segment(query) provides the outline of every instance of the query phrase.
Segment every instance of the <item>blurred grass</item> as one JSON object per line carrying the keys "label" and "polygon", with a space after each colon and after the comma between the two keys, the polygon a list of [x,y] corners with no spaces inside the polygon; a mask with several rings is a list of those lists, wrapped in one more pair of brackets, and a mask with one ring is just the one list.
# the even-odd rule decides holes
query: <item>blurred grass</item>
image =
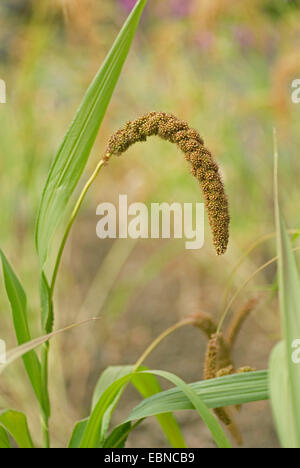
{"label": "blurred grass", "polygon": [[[260,235],[273,231],[272,192],[272,127],[276,125],[283,156],[280,165],[282,207],[293,228],[300,225],[298,178],[300,133],[298,127],[300,107],[290,102],[290,86],[293,79],[300,77],[299,32],[299,1],[246,0],[242,2],[213,0],[190,0],[183,9],[176,0],[152,0],[147,7],[138,35],[97,140],[87,170],[88,174],[104,150],[107,139],[124,122],[152,109],[172,112],[196,126],[221,165],[230,201],[232,219],[230,248],[225,258],[215,258],[207,229],[205,247],[199,252],[190,252],[170,241],[140,241],[133,245],[97,240],[95,208],[102,201],[117,201],[118,193],[128,193],[128,201],[200,201],[198,185],[188,173],[184,159],[174,147],[156,139],[134,147],[122,158],[112,160],[93,188],[74,227],[59,280],[57,327],[100,312],[99,296],[103,296],[102,285],[94,278],[103,278],[112,260],[112,280],[107,285],[101,310],[104,319],[92,329],[58,340],[52,355],[51,385],[54,392],[53,430],[58,447],[67,440],[73,421],[85,415],[92,387],[100,372],[106,365],[129,363],[138,356],[154,336],[182,315],[202,310],[217,315],[227,276],[243,250]],[[39,335],[37,280],[38,266],[33,239],[35,216],[48,168],[82,95],[127,14],[131,2],[124,0],[33,1],[25,0],[2,0],[0,7],[0,78],[7,82],[7,105],[0,105],[0,205],[1,211],[0,242],[21,277],[28,295],[34,335]],[[279,329],[274,304],[267,294],[264,306],[252,320],[249,329],[259,344],[253,355],[241,342],[237,356],[243,362],[251,357],[261,369]],[[11,367],[0,384],[0,407],[8,405],[29,412],[34,435],[38,429],[36,408],[32,406],[32,394],[20,365]],[[188,380],[196,380],[201,375],[203,340],[197,341],[196,337],[174,361],[179,343],[171,342],[158,363]],[[243,265],[235,277],[235,287],[274,253],[274,243],[270,242],[260,248]],[[15,345],[7,300],[0,294],[0,320],[1,338],[11,347]],[[273,278],[273,270],[269,270],[248,287],[250,291],[266,288]],[[67,416],[62,425],[59,417],[62,406]],[[190,360],[190,355],[199,354],[199,360]]]}

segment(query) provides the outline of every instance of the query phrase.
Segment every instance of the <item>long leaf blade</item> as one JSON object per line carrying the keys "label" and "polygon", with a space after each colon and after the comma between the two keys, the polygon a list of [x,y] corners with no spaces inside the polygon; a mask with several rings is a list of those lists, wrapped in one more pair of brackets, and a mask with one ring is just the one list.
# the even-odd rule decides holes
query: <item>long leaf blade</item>
{"label": "long leaf blade", "polygon": [[[14,326],[18,344],[21,345],[32,340],[29,329],[27,314],[27,304],[26,295],[21,284],[5,256],[1,249],[0,254],[2,263],[6,292],[11,305]],[[23,360],[25,368],[35,393],[39,401],[42,402],[41,377],[41,366],[35,351],[32,350],[23,356]]]}
{"label": "long leaf blade", "polygon": [[[285,348],[285,354],[280,346],[275,351],[275,357],[281,357],[277,365],[286,367],[280,371],[285,375],[287,380],[281,380],[276,377],[279,371],[274,371],[274,354],[271,360],[272,367],[271,394],[271,402],[278,430],[282,440],[282,427],[293,433],[293,437],[295,448],[300,448],[300,365],[292,359],[294,349],[293,346],[300,338],[300,281],[295,257],[281,212],[279,204],[278,175],[278,154],[276,136],[274,134],[274,145],[275,149],[274,154],[275,163],[274,178],[274,197],[277,243],[278,269],[279,301],[282,327],[283,329],[283,341]],[[292,411],[282,411],[282,407],[287,408],[291,405]],[[287,443],[284,439],[282,443]]]}
{"label": "long leaf blade", "polygon": [[[258,401],[267,400],[269,397],[269,384],[267,371],[256,371],[254,372],[230,375],[215,379],[205,380],[189,384],[189,387],[200,396],[205,404],[210,408],[214,408],[237,405]],[[171,389],[157,394],[145,399],[133,409],[127,421],[132,421],[158,415],[169,411],[171,412],[194,409],[192,403],[182,391],[178,388]]]}
{"label": "long leaf blade", "polygon": [[45,263],[50,241],[58,224],[62,217],[71,196],[84,169],[97,134],[127,56],[143,10],[147,0],[139,0],[124,25],[103,64],[90,86],[54,160],[49,173],[43,193],[38,215],[36,227],[36,245],[41,264]]}
{"label": "long leaf blade", "polygon": [[[278,350],[273,351],[278,358],[277,364],[274,363],[274,355],[271,361],[273,364],[271,368],[273,377],[271,380],[271,400],[273,412],[277,423],[277,428],[282,443],[286,446],[287,440],[283,436],[282,426],[289,432],[294,434],[291,438],[294,442],[295,448],[300,448],[300,365],[292,361],[293,347],[293,343],[300,338],[300,283],[295,258],[292,249],[280,211],[278,211],[277,222],[278,273],[279,283],[279,298],[284,340],[285,352],[280,354],[280,360]],[[273,370],[275,365],[286,367],[280,371],[285,374],[287,381],[284,379],[281,380],[276,378],[277,373]],[[283,407],[287,408],[291,405],[293,411],[282,411]]]}
{"label": "long leaf blade", "polygon": [[80,448],[98,448],[101,443],[101,438],[105,437],[107,426],[107,414],[111,414],[114,403],[118,400],[120,393],[125,385],[130,381],[132,374],[130,374],[122,377],[113,383],[102,393],[89,418],[81,441]]}
{"label": "long leaf blade", "polygon": [[158,376],[160,376],[172,383],[182,391],[190,401],[193,406],[197,411],[203,420],[210,431],[215,441],[219,448],[231,448],[231,445],[228,439],[218,421],[210,411],[203,401],[201,397],[190,387],[181,379],[177,376],[169,372],[163,371],[152,370],[150,371],[144,371],[146,372],[150,372]]}
{"label": "long leaf blade", "polygon": [[122,424],[113,429],[111,433],[105,440],[103,444],[103,448],[124,448],[129,434],[131,429],[131,424],[132,423],[129,422]]}
{"label": "long leaf blade", "polygon": [[[163,414],[156,416],[159,423],[162,429],[170,443],[172,447],[177,448],[186,448],[187,446],[179,428],[177,421],[171,411]],[[146,398],[161,392],[161,388],[158,381],[154,375],[150,374],[139,373],[132,378],[132,383],[143,397]]]}
{"label": "long leaf blade", "polygon": [[0,425],[0,448],[11,448],[11,444],[7,433],[5,429]]}
{"label": "long leaf blade", "polygon": [[55,336],[87,323],[98,319],[88,319],[88,320],[75,324],[66,327],[34,339],[19,346],[11,350],[6,353],[6,361],[4,364],[0,364],[0,376],[8,366],[21,357],[45,343]]}
{"label": "long leaf blade", "polygon": [[218,422],[205,405],[200,397],[180,379],[173,374],[161,371],[154,371],[140,371],[122,377],[108,387],[103,393],[99,399],[90,417],[83,436],[80,447],[83,448],[95,448],[98,446],[103,420],[106,410],[111,404],[122,388],[134,377],[140,373],[138,372],[152,373],[167,379],[179,387],[199,413],[206,423],[219,447],[230,447],[230,444],[227,438]]}
{"label": "long leaf blade", "polygon": [[[134,366],[110,366],[101,375],[96,385],[93,396],[92,408],[94,408],[104,391],[114,382],[123,377],[132,373]],[[186,447],[186,445],[176,420],[170,412],[169,414],[159,415],[157,418],[160,425],[170,443],[174,447]],[[134,375],[131,381],[139,393],[145,398],[161,391],[160,386],[155,376],[138,373]],[[110,421],[113,410],[120,398],[122,392],[122,388],[115,399],[107,409],[103,418],[101,429],[101,437],[100,444],[104,441]],[[144,366],[139,369],[147,370]]]}
{"label": "long leaf blade", "polygon": [[26,417],[23,413],[16,411],[11,410],[7,410],[0,413],[0,422],[11,435],[14,439],[20,448],[34,448],[34,447],[29,430]]}
{"label": "long leaf blade", "polygon": [[291,391],[291,382],[289,375],[287,364],[286,347],[284,342],[280,342],[273,349],[270,360],[270,396],[273,413],[279,437],[282,447],[287,448],[297,448],[297,441],[294,420],[295,415],[290,397]]}
{"label": "long leaf blade", "polygon": [[74,427],[72,433],[68,446],[68,448],[79,448],[84,432],[85,431],[88,420],[88,418],[85,419],[77,422]]}

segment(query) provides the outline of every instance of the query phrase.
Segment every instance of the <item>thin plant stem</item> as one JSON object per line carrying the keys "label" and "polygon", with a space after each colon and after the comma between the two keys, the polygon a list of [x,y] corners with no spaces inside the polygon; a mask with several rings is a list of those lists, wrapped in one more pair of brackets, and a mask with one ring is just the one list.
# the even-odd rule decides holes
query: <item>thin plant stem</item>
{"label": "thin plant stem", "polygon": [[[108,153],[104,158],[100,160],[91,176],[86,183],[78,199],[72,212],[65,231],[59,248],[52,276],[50,287],[50,292],[49,303],[53,304],[53,297],[56,280],[64,249],[72,226],[75,220],[84,199],[90,187],[95,180],[102,167],[106,164],[110,156]],[[41,356],[42,378],[42,383],[44,395],[48,396],[48,363],[49,345],[47,342],[43,347]],[[42,409],[41,411],[42,426],[44,445],[45,448],[50,448],[49,416]]]}
{"label": "thin plant stem", "polygon": [[51,299],[53,296],[54,288],[62,256],[66,242],[72,226],[75,220],[79,210],[86,195],[90,187],[95,180],[102,167],[107,163],[107,159],[101,159],[97,165],[94,171],[89,179],[86,183],[79,197],[73,210],[69,220],[64,234],[61,242],[55,264],[53,272],[52,277],[50,288],[51,294]]}
{"label": "thin plant stem", "polygon": [[147,348],[135,364],[133,372],[136,372],[137,370],[145,360],[158,345],[167,337],[175,331],[184,326],[192,324],[196,321],[192,318],[188,318],[178,322],[167,329],[156,338]]}
{"label": "thin plant stem", "polygon": [[[41,371],[43,390],[44,401],[49,399],[48,392],[48,360],[49,346],[49,342],[43,343],[41,354]],[[50,448],[50,442],[49,419],[49,415],[45,409],[41,408],[41,419],[43,438],[43,448]]]}
{"label": "thin plant stem", "polygon": [[274,205],[275,213],[276,225],[278,226],[280,222],[279,203],[279,199],[278,178],[278,161],[279,157],[278,152],[278,147],[276,130],[277,129],[273,128],[273,136],[274,156]]}

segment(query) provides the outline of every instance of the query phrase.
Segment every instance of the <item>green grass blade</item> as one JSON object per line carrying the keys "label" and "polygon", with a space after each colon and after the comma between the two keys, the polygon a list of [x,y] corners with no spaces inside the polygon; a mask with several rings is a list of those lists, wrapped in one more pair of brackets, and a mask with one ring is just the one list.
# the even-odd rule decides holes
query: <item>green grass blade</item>
{"label": "green grass blade", "polygon": [[169,381],[181,390],[190,401],[193,406],[198,412],[201,417],[210,431],[215,441],[219,448],[231,448],[231,445],[221,426],[217,420],[205,404],[200,396],[189,386],[181,379],[175,375],[169,372],[163,371],[152,370],[150,371],[144,371],[147,373],[151,373],[161,377]]}
{"label": "green grass blade", "polygon": [[132,423],[129,422],[122,424],[113,429],[111,433],[105,440],[103,444],[103,448],[124,448],[129,434],[131,430],[131,424]]}
{"label": "green grass blade", "polygon": [[8,351],[6,354],[6,361],[4,364],[0,364],[0,376],[8,366],[21,357],[45,343],[55,336],[64,332],[69,331],[77,327],[95,320],[97,319],[88,319],[88,320],[75,324],[66,327],[62,329],[57,330],[51,333],[34,339],[19,346],[18,347]]}
{"label": "green grass blade", "polygon": [[14,439],[20,448],[34,448],[34,447],[28,427],[26,416],[22,413],[17,411],[7,410],[0,413],[0,422],[11,435]]}
{"label": "green grass blade", "polygon": [[[268,371],[257,371],[249,373],[236,374],[215,379],[199,381],[188,385],[202,400],[209,408],[213,408],[243,404],[256,401],[267,400],[269,397],[269,392]],[[169,411],[171,412],[194,409],[193,405],[186,395],[178,388],[174,388],[149,397],[134,408],[127,421],[131,421],[158,415]]]}
{"label": "green grass blade", "polygon": [[[0,254],[2,263],[5,286],[9,301],[10,301],[14,326],[18,344],[21,345],[32,340],[31,339],[27,316],[27,304],[26,295],[22,286],[5,256],[3,252],[0,249]],[[25,368],[35,393],[41,404],[42,402],[41,375],[41,368],[40,363],[35,351],[32,350],[23,356],[23,360]]]}
{"label": "green grass blade", "polygon": [[[114,382],[123,377],[132,373],[134,366],[110,366],[103,372],[96,385],[93,397],[92,408],[94,408],[104,391]],[[165,414],[157,418],[162,429],[170,443],[174,447],[186,447],[186,445],[176,420],[172,414]],[[131,382],[142,396],[145,398],[161,391],[160,385],[155,377],[151,375],[137,374],[132,378]],[[101,429],[101,436],[100,445],[106,436],[112,413],[122,393],[122,388],[114,400],[108,408],[103,418]],[[145,366],[140,368],[141,369],[146,370]]]}
{"label": "green grass blade", "polygon": [[270,364],[270,396],[273,413],[279,437],[282,447],[287,448],[297,448],[297,440],[294,421],[295,416],[294,411],[290,397],[291,393],[291,382],[288,371],[286,351],[286,347],[284,342],[279,342],[274,348],[271,355]]}
{"label": "green grass blade", "polygon": [[[221,427],[218,422],[208,409],[196,392],[187,385],[180,379],[173,374],[161,371],[141,371],[122,377],[113,383],[103,392],[93,410],[83,436],[80,448],[95,448],[99,446],[105,413],[110,406],[114,402],[116,397],[122,389],[133,377],[135,378],[141,373],[152,374],[160,376],[167,379],[179,387],[199,413],[211,431],[215,441],[221,447],[230,447],[230,444]],[[162,411],[163,414],[169,411]],[[128,420],[123,423],[130,421]]]}
{"label": "green grass blade", "polygon": [[100,126],[127,56],[143,10],[147,0],[139,0],[124,25],[103,64],[89,88],[54,160],[49,173],[43,193],[39,210],[36,227],[36,245],[42,266],[46,259],[50,241],[59,222],[63,215],[69,200],[77,184],[86,164]]}
{"label": "green grass blade", "polygon": [[[92,412],[95,407],[103,394],[113,383],[126,376],[131,375],[134,366],[111,366],[104,370],[99,379],[96,385],[93,396],[92,401]],[[113,412],[122,394],[123,387],[118,391],[105,410],[99,426],[99,439],[96,445],[101,447],[107,435],[107,433]]]}
{"label": "green grass blade", "polygon": [[80,444],[80,448],[97,448],[101,445],[101,441],[106,434],[107,428],[107,419],[113,408],[113,406],[118,400],[120,393],[126,384],[130,381],[132,374],[128,374],[120,378],[109,386],[101,395],[90,416]]}
{"label": "green grass blade", "polygon": [[[286,367],[280,371],[286,376],[287,382],[284,380],[280,381],[274,371],[274,355],[271,361],[272,365],[272,374],[273,378],[270,383],[271,387],[271,402],[276,421],[281,427],[277,426],[280,435],[284,428],[293,434],[293,439],[296,447],[300,449],[300,365],[293,361],[292,356],[294,350],[293,345],[295,341],[300,339],[300,281],[296,261],[291,244],[279,206],[278,187],[278,152],[275,138],[275,166],[274,177],[275,197],[274,195],[277,241],[279,299],[281,319],[283,331],[283,340],[285,348],[284,354],[280,346],[275,352],[275,357],[280,354],[280,360],[277,365]],[[290,404],[293,410],[286,413],[282,411],[283,407],[287,408]]]}
{"label": "green grass blade", "polygon": [[[157,419],[162,429],[170,443],[172,447],[177,448],[186,448],[187,446],[181,432],[177,422],[172,412],[168,412],[168,413],[157,415]],[[161,387],[158,381],[154,375],[150,374],[139,373],[133,377],[131,382],[136,388],[143,397],[146,398],[161,392]]]}
{"label": "green grass blade", "polygon": [[53,307],[50,287],[44,271],[41,271],[40,278],[40,286],[41,308],[41,320],[42,330],[46,333],[51,333],[53,329],[54,320]]}
{"label": "green grass blade", "polygon": [[110,366],[105,369],[102,373],[97,382],[93,393],[92,402],[92,410],[94,409],[101,396],[110,385],[121,378],[128,375],[132,373],[133,369],[133,365],[129,365],[125,366]]}
{"label": "green grass blade", "polygon": [[79,448],[82,439],[88,420],[88,418],[85,419],[80,421],[75,424],[68,446],[68,448]]}
{"label": "green grass blade", "polygon": [[11,443],[10,443],[8,435],[5,429],[0,425],[0,448],[11,448]]}

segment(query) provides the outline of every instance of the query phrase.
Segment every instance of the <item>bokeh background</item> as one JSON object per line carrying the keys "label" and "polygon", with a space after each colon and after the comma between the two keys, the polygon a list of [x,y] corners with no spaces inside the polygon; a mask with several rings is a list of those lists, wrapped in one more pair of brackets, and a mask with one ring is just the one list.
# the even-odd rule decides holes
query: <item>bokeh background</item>
{"label": "bokeh background", "polygon": [[[199,251],[186,251],[182,243],[174,240],[99,240],[96,236],[96,206],[103,201],[117,202],[119,193],[128,194],[129,201],[201,202],[200,188],[188,172],[186,163],[175,147],[157,139],[131,148],[126,155],[112,160],[90,191],[74,227],[64,255],[56,296],[56,328],[96,316],[101,320],[54,339],[51,345],[50,386],[53,409],[51,424],[53,444],[58,448],[66,445],[74,422],[88,414],[92,390],[100,374],[107,366],[133,363],[157,335],[179,319],[202,311],[216,318],[222,313],[222,299],[230,271],[251,243],[263,235],[274,231],[273,208],[273,126],[277,129],[280,157],[280,196],[288,227],[299,228],[300,106],[291,102],[291,82],[300,76],[300,43],[299,0],[149,0],[132,48],[90,158],[82,183],[88,176],[103,153],[108,137],[123,123],[151,110],[172,112],[198,129],[221,166],[229,199],[232,219],[229,251],[222,259],[215,256],[207,225],[205,247]],[[0,243],[21,278],[27,293],[33,337],[40,336],[38,282],[38,264],[34,246],[34,225],[41,193],[51,161],[84,93],[135,1],[129,0],[2,0],[0,4],[0,77],[7,83],[7,104],[0,106]],[[242,330],[235,349],[234,357],[237,365],[250,365],[259,369],[267,368],[270,349],[281,336],[274,287],[275,267],[270,267],[254,279],[234,303],[231,314],[250,297],[259,296],[260,302]],[[199,330],[185,327],[166,339],[146,362],[151,367],[172,371],[190,383],[202,378],[206,340]],[[9,368],[0,382],[0,408],[12,407],[26,412],[35,438],[40,441],[38,409],[21,361]],[[235,418],[244,436],[244,447],[277,447],[278,443],[268,403],[244,405]],[[190,447],[213,447],[208,431],[194,412],[183,412],[177,416]],[[243,263],[234,276],[231,293],[263,263],[275,255],[273,240],[260,245]],[[167,443],[151,418],[129,437],[128,447],[163,447]],[[1,281],[0,308],[0,335],[10,349],[16,345],[9,306]],[[117,422],[139,402],[138,394],[128,390],[113,419]]]}

